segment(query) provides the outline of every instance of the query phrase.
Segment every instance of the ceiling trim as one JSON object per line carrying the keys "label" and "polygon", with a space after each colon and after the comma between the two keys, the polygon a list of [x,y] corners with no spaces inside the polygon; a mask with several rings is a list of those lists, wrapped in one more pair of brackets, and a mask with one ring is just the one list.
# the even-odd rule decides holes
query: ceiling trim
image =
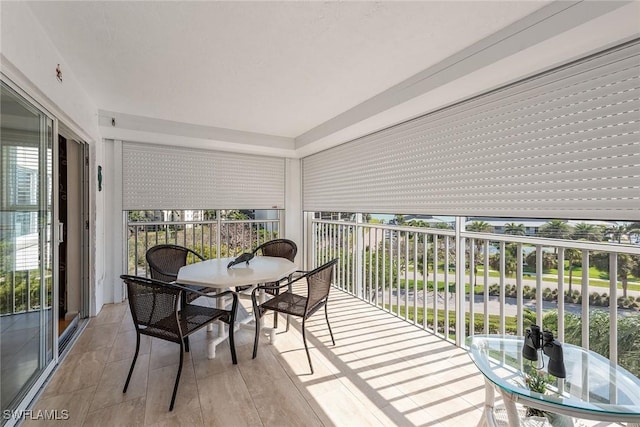
{"label": "ceiling trim", "polygon": [[153,143],[198,148],[211,149],[286,157],[297,157],[294,148],[294,139],[290,138],[236,130],[165,120],[103,110],[98,110],[99,124],[103,138],[135,142]]}

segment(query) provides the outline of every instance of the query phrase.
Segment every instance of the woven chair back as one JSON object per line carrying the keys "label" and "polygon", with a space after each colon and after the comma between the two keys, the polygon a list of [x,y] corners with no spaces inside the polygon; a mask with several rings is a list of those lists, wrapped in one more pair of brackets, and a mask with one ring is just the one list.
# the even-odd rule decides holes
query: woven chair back
{"label": "woven chair back", "polygon": [[266,256],[285,258],[292,262],[293,262],[297,253],[297,245],[293,241],[286,239],[276,239],[263,243],[254,250],[254,254],[260,254]]}
{"label": "woven chair back", "polygon": [[150,269],[151,278],[167,282],[176,281],[179,269],[186,265],[190,254],[195,262],[205,260],[202,256],[187,248],[176,245],[158,245],[149,249],[146,254],[146,258]]}
{"label": "woven chair back", "polygon": [[134,324],[140,333],[170,341],[180,343],[181,335],[180,324],[177,315],[177,307],[181,290],[154,283],[150,280],[142,277],[129,277],[124,280],[127,286],[129,303]]}
{"label": "woven chair back", "polygon": [[327,263],[308,273],[306,279],[307,280],[308,292],[307,299],[308,297],[307,309],[310,310],[317,306],[321,302],[325,301],[329,294],[332,281],[334,268],[338,260],[335,259]]}

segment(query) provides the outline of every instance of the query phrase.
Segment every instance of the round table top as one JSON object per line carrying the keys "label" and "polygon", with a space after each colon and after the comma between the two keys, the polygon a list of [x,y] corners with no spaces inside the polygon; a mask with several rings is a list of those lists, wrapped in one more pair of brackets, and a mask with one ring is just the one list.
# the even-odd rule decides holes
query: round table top
{"label": "round table top", "polygon": [[204,286],[215,288],[225,288],[274,282],[286,277],[297,270],[296,264],[284,258],[263,256],[256,256],[250,260],[249,264],[243,263],[227,268],[227,265],[236,258],[234,257],[213,259],[184,266],[179,271],[176,282],[182,284]]}

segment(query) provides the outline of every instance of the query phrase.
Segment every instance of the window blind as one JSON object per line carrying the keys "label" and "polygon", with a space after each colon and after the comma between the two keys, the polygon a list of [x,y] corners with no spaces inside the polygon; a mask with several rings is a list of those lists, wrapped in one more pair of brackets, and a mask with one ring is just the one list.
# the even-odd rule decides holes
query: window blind
{"label": "window blind", "polygon": [[522,81],[310,156],[303,159],[303,203],[305,211],[325,211],[434,214],[438,215],[633,220],[640,220],[640,43],[636,41],[549,71]]}
{"label": "window blind", "polygon": [[123,209],[128,210],[197,209],[282,209],[284,205],[284,159],[272,157],[154,145],[125,142],[122,149],[123,199]]}

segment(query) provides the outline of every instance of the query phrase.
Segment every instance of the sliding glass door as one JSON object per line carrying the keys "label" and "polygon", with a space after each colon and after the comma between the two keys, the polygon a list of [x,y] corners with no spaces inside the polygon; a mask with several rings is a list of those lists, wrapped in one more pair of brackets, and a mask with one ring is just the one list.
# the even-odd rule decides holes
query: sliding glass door
{"label": "sliding glass door", "polygon": [[11,422],[11,417],[6,417],[7,411],[15,411],[33,390],[54,359],[54,310],[53,297],[54,265],[53,252],[52,159],[54,139],[53,120],[2,81],[1,91],[0,170],[0,350],[1,389],[0,400],[3,416],[0,423]]}

